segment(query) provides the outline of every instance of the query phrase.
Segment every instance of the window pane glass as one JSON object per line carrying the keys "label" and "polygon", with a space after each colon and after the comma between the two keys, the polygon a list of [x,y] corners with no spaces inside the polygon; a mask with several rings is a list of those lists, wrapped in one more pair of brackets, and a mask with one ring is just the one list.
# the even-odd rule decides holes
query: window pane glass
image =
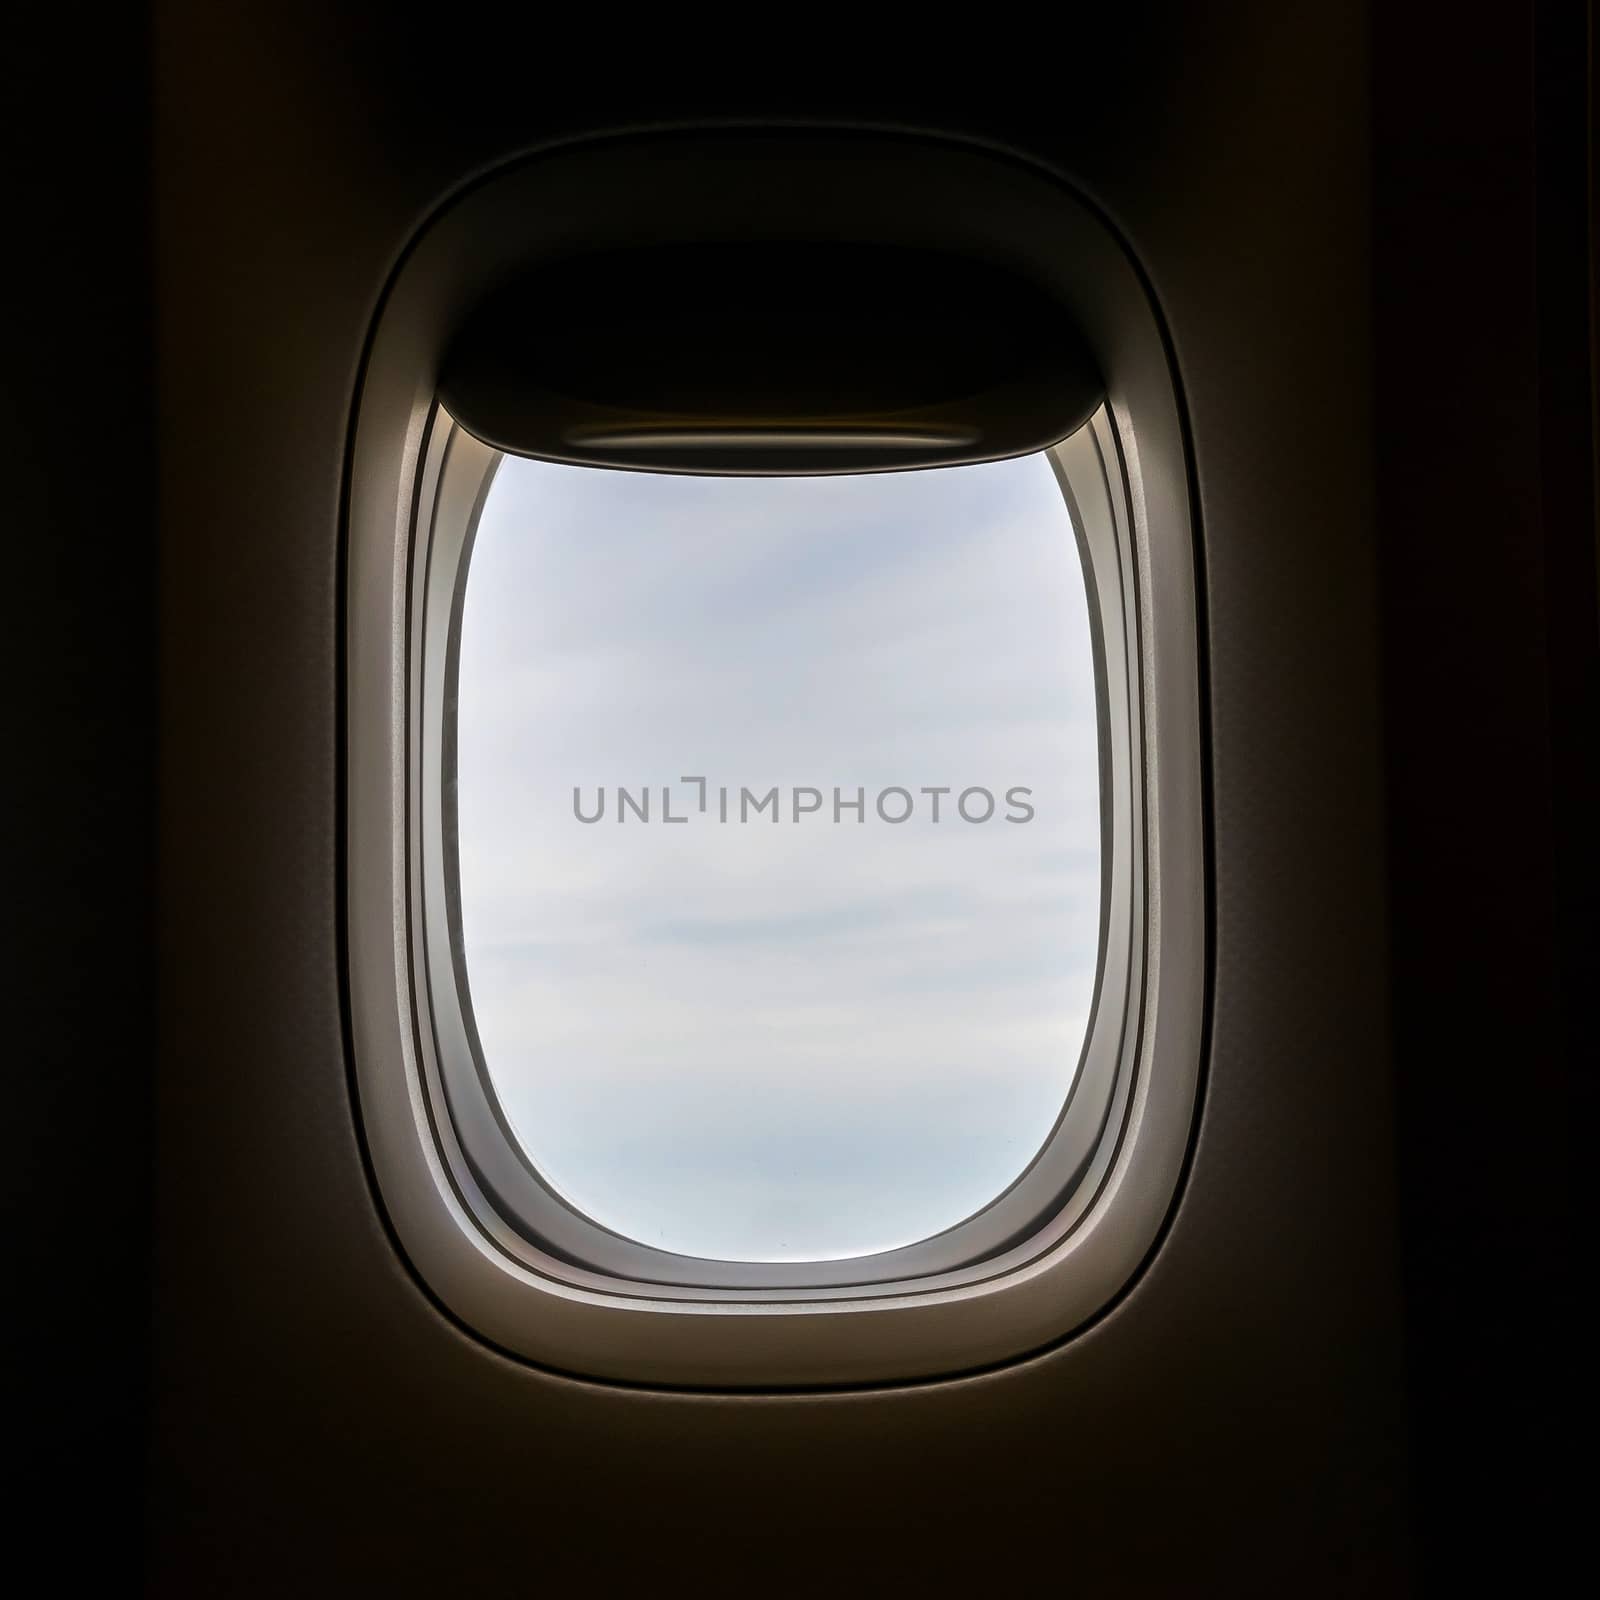
{"label": "window pane glass", "polygon": [[733,1261],[823,1260],[873,1253],[942,1232],[992,1201],[1028,1166],[1057,1119],[1079,1062],[1098,955],[1100,844],[1095,689],[1084,578],[1065,505],[1047,459],[1039,456],[970,468],[814,479],[730,479],[605,472],[507,458],[498,469],[470,559],[459,640],[458,803],[462,932],[472,1007],[492,1086],[531,1163],[578,1209],[614,1232],[671,1251]]}

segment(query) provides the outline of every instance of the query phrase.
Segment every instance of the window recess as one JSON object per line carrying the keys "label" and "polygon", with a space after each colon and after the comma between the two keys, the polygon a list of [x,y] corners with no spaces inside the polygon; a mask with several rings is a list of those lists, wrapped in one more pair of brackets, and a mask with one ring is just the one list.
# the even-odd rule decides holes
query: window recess
{"label": "window recess", "polygon": [[[407,255],[380,313],[357,412],[348,525],[348,947],[355,1081],[380,1199],[415,1270],[464,1322],[503,1349],[559,1369],[636,1382],[739,1388],[906,1380],[1003,1360],[1071,1334],[1138,1270],[1173,1199],[1195,1107],[1206,967],[1194,550],[1178,400],[1158,322],[1125,249],[1059,180],[964,148],[881,135],[747,132],[621,140],[545,154],[496,173],[441,210]],[[678,751],[697,723],[674,715],[721,679],[721,745]],[[801,659],[807,619],[835,645],[831,680]],[[779,644],[790,667],[732,693],[742,666]],[[981,683],[938,664],[940,640],[990,673]],[[954,744],[928,732],[942,715],[966,730]],[[901,771],[938,757],[959,772]]]}

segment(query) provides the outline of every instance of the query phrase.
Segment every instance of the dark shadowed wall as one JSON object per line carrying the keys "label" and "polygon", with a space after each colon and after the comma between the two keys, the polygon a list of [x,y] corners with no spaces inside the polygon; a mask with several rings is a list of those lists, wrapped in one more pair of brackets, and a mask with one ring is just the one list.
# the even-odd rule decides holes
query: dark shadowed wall
{"label": "dark shadowed wall", "polygon": [[[740,33],[732,59],[610,19],[580,38],[436,13],[416,26],[375,5],[160,0],[153,20],[31,17],[10,52],[9,192],[23,289],[7,306],[5,449],[14,498],[9,969],[20,978],[8,1186],[24,1529],[70,1519],[43,1551],[61,1576],[120,1593],[143,1562],[154,1594],[473,1593],[552,1581],[609,1593],[644,1581],[728,1591],[998,1590],[1029,1565],[1120,1594],[1453,1592],[1467,1575],[1536,1593],[1576,1532],[1576,1484],[1555,1466],[1573,1430],[1576,1139],[1588,1124],[1597,703],[1591,102],[1585,7],[1512,5],[1458,24],[1422,6],[1135,6],[1055,40],[929,38],[917,69],[794,35],[779,54]],[[439,1314],[394,1251],[366,1177],[349,1093],[338,959],[341,468],[364,336],[395,256],[442,195],[488,165],[547,140],[628,125],[751,116],[868,121],[973,136],[1058,168],[1103,205],[1150,277],[1189,407],[1203,549],[1215,906],[1214,1003],[1203,1112],[1186,1187],[1160,1251],[1110,1316],[1048,1354],[979,1377],[865,1393],[755,1397],[646,1393],[563,1380],[494,1355]]]}

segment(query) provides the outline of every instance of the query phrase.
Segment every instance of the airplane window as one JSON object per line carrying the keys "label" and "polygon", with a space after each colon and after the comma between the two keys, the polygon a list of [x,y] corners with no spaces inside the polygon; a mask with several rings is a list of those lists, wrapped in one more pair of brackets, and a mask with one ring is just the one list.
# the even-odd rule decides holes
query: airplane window
{"label": "airplane window", "polygon": [[[729,1389],[904,1381],[1006,1361],[1086,1324],[1148,1259],[1181,1185],[1201,1082],[1208,971],[1202,660],[1183,410],[1161,326],[1125,247],[1065,185],[975,151],[907,139],[766,131],[609,140],[512,164],[439,211],[400,264],[374,325],[351,442],[345,522],[344,925],[352,1078],[377,1198],[414,1270],[463,1326],[517,1357],[599,1379]],[[884,328],[852,311],[799,339],[787,296],[711,297],[704,341],[676,297],[613,328],[602,282],[559,386],[543,341],[563,267],[632,235],[678,256],[672,285],[717,262],[729,217],[750,217],[775,283],[806,279],[825,240],[843,285],[868,261],[949,282],[934,256],[1012,275],[971,299],[978,386],[951,399],[941,297],[910,298]],[[793,368],[742,361],[769,334]],[[654,404],[662,372],[688,385],[667,413]]]}
{"label": "airplane window", "polygon": [[987,1206],[1024,1172],[1057,1123],[1077,1070],[1093,998],[1101,917],[1100,757],[1088,590],[1068,510],[1046,456],[940,470],[813,478],[722,478],[607,471],[505,457],[479,519],[460,602],[455,794],[461,952],[483,1069],[526,1161],[570,1205],[615,1234],[682,1255],[742,1262],[837,1261],[925,1240]]}

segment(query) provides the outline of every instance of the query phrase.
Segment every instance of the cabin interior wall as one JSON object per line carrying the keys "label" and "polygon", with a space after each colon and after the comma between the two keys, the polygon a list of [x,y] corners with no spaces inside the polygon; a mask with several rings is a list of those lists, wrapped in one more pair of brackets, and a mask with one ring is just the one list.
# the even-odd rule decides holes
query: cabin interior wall
{"label": "cabin interior wall", "polygon": [[[978,1582],[1039,1556],[1123,1593],[1396,1593],[1473,1568],[1513,1577],[1560,1547],[1563,1490],[1547,1473],[1566,1415],[1581,992],[1591,955],[1594,656],[1592,213],[1571,126],[1591,118],[1581,48],[1550,18],[1579,7],[1505,6],[1442,38],[1439,22],[1343,5],[1138,8],[1084,31],[1070,55],[912,78],[865,60],[732,78],[685,53],[682,72],[633,78],[524,23],[501,42],[376,6],[165,1],[85,31],[38,13],[12,55],[18,134],[8,142],[26,291],[7,323],[8,478],[20,484],[10,645],[18,711],[13,935],[24,980],[10,1192],[22,1314],[11,1319],[35,1411],[28,1506],[95,1508],[60,1566],[109,1583],[145,1550],[155,1593],[461,1592],[535,1577],[622,1581],[696,1576],[713,1588]],[[995,1372],[901,1390],[760,1397],[651,1393],[573,1382],[498,1357],[440,1314],[395,1254],[364,1171],[348,1088],[339,985],[339,492],[362,341],[395,253],[443,192],[509,153],[594,128],[757,114],[864,119],[979,138],[1071,172],[1131,243],[1168,325],[1190,412],[1204,549],[1212,758],[1216,1000],[1203,1114],[1184,1196],[1158,1254],[1109,1316],[1060,1348]]]}

